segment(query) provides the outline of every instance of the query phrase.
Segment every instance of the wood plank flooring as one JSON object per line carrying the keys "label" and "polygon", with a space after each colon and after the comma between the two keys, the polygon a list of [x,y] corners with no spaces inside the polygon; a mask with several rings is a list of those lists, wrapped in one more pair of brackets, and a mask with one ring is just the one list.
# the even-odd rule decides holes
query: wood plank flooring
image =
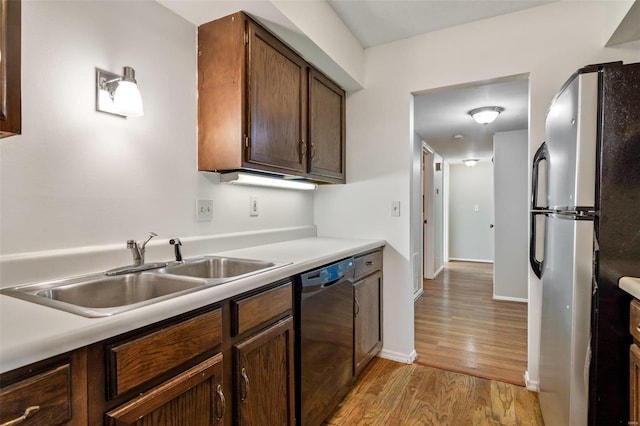
{"label": "wood plank flooring", "polygon": [[536,394],[521,387],[424,366],[416,364],[404,364],[378,358],[374,358],[340,406],[324,424],[334,426],[411,426],[415,425],[452,426],[472,425],[476,426],[521,425],[543,425]]}
{"label": "wood plank flooring", "polygon": [[496,301],[492,299],[493,264],[462,262],[450,262],[435,280],[424,280],[424,294],[415,302],[415,344],[418,355],[417,363],[429,366],[513,384],[524,385],[524,374],[527,367],[527,303]]}

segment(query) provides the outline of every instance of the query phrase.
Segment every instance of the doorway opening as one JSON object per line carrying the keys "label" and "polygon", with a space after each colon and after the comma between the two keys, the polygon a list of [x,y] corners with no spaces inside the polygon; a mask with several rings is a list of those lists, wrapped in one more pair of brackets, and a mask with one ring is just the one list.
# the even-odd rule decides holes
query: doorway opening
{"label": "doorway opening", "polygon": [[[417,363],[524,386],[527,364],[528,226],[528,135],[529,83],[527,74],[441,88],[414,93],[414,145],[414,156],[420,155],[420,196],[414,187],[412,199],[420,202],[422,211],[421,229],[411,229],[412,238],[419,239],[423,273],[422,287],[419,292],[414,291],[415,345],[418,356]],[[479,124],[471,118],[469,111],[482,106],[499,106],[500,114],[492,124]],[[474,165],[464,164],[463,160],[475,160]]]}

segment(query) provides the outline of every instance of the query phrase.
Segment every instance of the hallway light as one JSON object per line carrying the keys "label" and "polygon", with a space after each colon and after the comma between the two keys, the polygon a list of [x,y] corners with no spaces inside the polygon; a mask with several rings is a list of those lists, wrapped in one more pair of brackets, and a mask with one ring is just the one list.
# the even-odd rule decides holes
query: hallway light
{"label": "hallway light", "polygon": [[477,159],[467,159],[462,161],[467,167],[472,167],[476,165],[479,160]]}
{"label": "hallway light", "polygon": [[504,111],[504,108],[496,106],[488,106],[474,109],[468,112],[477,123],[482,124],[488,124],[494,121],[498,117],[500,113]]}

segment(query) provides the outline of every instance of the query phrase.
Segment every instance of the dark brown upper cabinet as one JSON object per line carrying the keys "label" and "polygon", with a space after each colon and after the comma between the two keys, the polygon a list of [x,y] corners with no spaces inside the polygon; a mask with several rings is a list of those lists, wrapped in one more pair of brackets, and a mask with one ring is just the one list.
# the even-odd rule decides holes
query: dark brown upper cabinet
{"label": "dark brown upper cabinet", "polygon": [[311,67],[309,73],[309,151],[308,172],[310,177],[319,180],[340,183],[344,183],[345,175],[345,91],[325,76]]}
{"label": "dark brown upper cabinet", "polygon": [[199,26],[198,34],[198,169],[204,171],[218,171],[246,169],[303,177],[322,182],[344,183],[345,93],[339,86],[314,69],[299,55],[264,28],[241,12]]}
{"label": "dark brown upper cabinet", "polygon": [[0,127],[0,138],[21,134],[21,0],[0,0]]}

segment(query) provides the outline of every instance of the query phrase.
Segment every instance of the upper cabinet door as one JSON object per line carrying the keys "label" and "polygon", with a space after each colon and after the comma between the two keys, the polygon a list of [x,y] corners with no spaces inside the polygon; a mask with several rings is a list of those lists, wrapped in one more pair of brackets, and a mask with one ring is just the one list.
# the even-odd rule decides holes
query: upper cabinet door
{"label": "upper cabinet door", "polygon": [[248,43],[247,92],[248,104],[247,125],[249,132],[249,148],[246,156],[247,168],[256,163],[263,169],[271,170],[282,173],[300,174],[306,172],[306,112],[307,98],[306,81],[307,65],[305,61],[269,33],[252,22],[248,21],[249,45]]}
{"label": "upper cabinet door", "polygon": [[315,69],[309,69],[309,173],[310,177],[320,180],[339,183],[345,183],[345,91]]}
{"label": "upper cabinet door", "polygon": [[0,138],[21,133],[21,0],[0,0]]}

